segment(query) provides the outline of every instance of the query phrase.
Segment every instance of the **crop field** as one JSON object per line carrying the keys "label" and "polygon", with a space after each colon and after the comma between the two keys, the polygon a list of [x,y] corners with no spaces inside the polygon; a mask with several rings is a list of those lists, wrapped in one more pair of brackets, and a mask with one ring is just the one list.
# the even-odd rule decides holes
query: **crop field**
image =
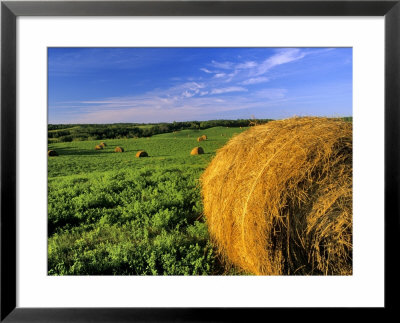
{"label": "crop field", "polygon": [[[204,130],[184,130],[140,138],[49,143],[48,149],[57,151],[58,156],[48,158],[48,275],[206,275],[239,274],[233,269],[225,269],[216,253],[215,248],[210,241],[203,213],[200,190],[199,177],[216,153],[230,138],[247,129],[239,127],[215,127]],[[191,149],[199,145],[205,150],[203,155],[190,155]],[[136,158],[135,154],[140,150],[146,151],[150,157]],[[93,149],[102,141],[107,145],[101,150]],[[205,133],[207,140],[199,142],[195,139]],[[113,152],[118,145],[124,149],[123,153]]]}

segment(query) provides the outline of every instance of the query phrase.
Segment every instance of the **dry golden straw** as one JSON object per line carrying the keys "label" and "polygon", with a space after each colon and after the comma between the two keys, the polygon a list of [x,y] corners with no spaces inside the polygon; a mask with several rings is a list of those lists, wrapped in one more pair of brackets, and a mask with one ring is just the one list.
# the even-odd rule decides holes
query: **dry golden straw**
{"label": "dry golden straw", "polygon": [[204,153],[204,151],[202,147],[196,147],[192,149],[190,154],[193,155],[205,154]]}
{"label": "dry golden straw", "polygon": [[139,150],[136,154],[136,158],[137,156],[138,158],[141,157],[148,157],[148,156],[147,152],[146,152],[142,150],[140,152]]}
{"label": "dry golden straw", "polygon": [[58,156],[58,153],[54,150],[49,150],[48,152],[48,156]]}
{"label": "dry golden straw", "polygon": [[202,140],[207,140],[207,136],[206,135],[203,135],[200,137],[204,139]]}
{"label": "dry golden straw", "polygon": [[274,121],[261,125],[255,126],[231,139],[217,154],[201,177],[204,210],[210,234],[227,264],[234,265],[245,272],[260,275],[352,275],[352,124],[338,119],[308,117]]}
{"label": "dry golden straw", "polygon": [[204,141],[204,138],[202,137],[198,137],[197,140],[199,142]]}
{"label": "dry golden straw", "polygon": [[100,150],[104,148],[102,145],[96,145],[95,148],[95,150]]}
{"label": "dry golden straw", "polygon": [[114,151],[117,152],[124,152],[124,149],[121,147],[117,146]]}

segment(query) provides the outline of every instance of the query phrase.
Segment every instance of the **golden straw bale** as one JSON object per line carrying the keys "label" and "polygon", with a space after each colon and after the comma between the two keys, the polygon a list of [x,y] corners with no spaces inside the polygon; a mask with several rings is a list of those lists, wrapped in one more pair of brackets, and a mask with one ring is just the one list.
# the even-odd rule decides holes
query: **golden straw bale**
{"label": "golden straw bale", "polygon": [[107,146],[105,142],[101,142],[100,145],[101,147],[102,145],[104,149],[105,146]]}
{"label": "golden straw bale", "polygon": [[202,140],[207,140],[207,136],[206,135],[203,135],[200,137],[204,139]]}
{"label": "golden straw bale", "polygon": [[54,150],[49,150],[48,152],[48,156],[58,156],[58,153]]}
{"label": "golden straw bale", "polygon": [[142,150],[140,152],[139,150],[136,154],[136,157],[140,158],[141,157],[148,157],[148,156],[147,152],[146,152]]}
{"label": "golden straw bale", "polygon": [[232,138],[225,146],[220,149],[201,177],[204,212],[211,237],[228,265],[234,265],[245,272],[260,275],[352,275],[352,123],[336,119],[309,117],[273,121],[263,125],[255,126]]}
{"label": "golden straw bale", "polygon": [[100,150],[104,148],[102,145],[96,145],[95,148],[95,150]]}
{"label": "golden straw bale", "polygon": [[202,147],[196,147],[192,149],[190,154],[193,155],[205,154],[204,153],[204,151]]}
{"label": "golden straw bale", "polygon": [[204,141],[204,138],[202,137],[198,137],[197,140],[199,142]]}
{"label": "golden straw bale", "polygon": [[121,147],[117,146],[114,151],[117,152],[124,152],[124,149]]}

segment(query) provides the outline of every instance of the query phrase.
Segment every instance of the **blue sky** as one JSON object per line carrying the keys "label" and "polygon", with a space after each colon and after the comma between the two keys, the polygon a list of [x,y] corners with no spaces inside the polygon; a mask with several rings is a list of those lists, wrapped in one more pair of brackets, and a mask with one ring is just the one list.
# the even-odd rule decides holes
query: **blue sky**
{"label": "blue sky", "polygon": [[295,116],[352,116],[352,48],[48,48],[48,123],[107,123],[130,122],[146,123],[196,120],[265,118],[280,119]]}

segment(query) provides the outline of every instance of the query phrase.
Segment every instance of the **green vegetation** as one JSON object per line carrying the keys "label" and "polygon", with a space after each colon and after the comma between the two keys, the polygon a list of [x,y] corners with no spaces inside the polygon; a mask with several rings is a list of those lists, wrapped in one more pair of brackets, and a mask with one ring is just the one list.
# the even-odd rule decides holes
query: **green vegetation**
{"label": "green vegetation", "polygon": [[[56,150],[58,157],[48,157],[48,274],[53,275],[207,275],[238,274],[234,269],[226,270],[218,258],[209,237],[202,211],[199,178],[218,148],[222,147],[232,136],[247,129],[243,124],[244,120],[228,121],[215,121],[144,125],[49,125],[49,150]],[[195,146],[201,146],[206,154],[193,156],[189,153]],[[144,149],[150,157],[136,158],[135,153]],[[102,140],[108,145],[99,151],[94,149]],[[115,146],[123,147],[124,153],[114,153]],[[197,142],[197,138],[205,133],[207,141]],[[252,120],[257,124],[264,121]],[[344,119],[352,122],[352,117]],[[136,135],[136,128],[141,130]]]}
{"label": "green vegetation", "polygon": [[[227,127],[248,127],[251,120],[246,119],[239,120],[220,120],[179,122],[151,124],[108,124],[66,125],[48,125],[48,143],[92,140],[113,139],[123,139],[149,137],[157,134],[168,133],[175,131],[188,130],[202,130],[218,126]],[[269,121],[269,119],[258,119],[253,121],[259,123],[264,123]]]}
{"label": "green vegetation", "polygon": [[[203,217],[199,183],[198,179],[218,148],[222,147],[233,135],[247,129],[238,127],[215,127],[204,130],[184,130],[142,138],[102,140],[108,145],[99,151],[93,149],[100,141],[77,141],[49,144],[49,148],[58,152],[59,156],[48,158],[48,274],[53,275],[208,275],[235,274],[232,270],[228,272],[222,266],[209,239],[207,228]],[[194,146],[202,146],[206,154],[191,157],[190,152]],[[137,150],[145,150],[150,156],[145,158],[134,158]],[[113,153],[116,146],[124,147],[125,153]],[[199,143],[195,140],[205,133],[208,139]],[[58,131],[72,130],[75,125]]]}

